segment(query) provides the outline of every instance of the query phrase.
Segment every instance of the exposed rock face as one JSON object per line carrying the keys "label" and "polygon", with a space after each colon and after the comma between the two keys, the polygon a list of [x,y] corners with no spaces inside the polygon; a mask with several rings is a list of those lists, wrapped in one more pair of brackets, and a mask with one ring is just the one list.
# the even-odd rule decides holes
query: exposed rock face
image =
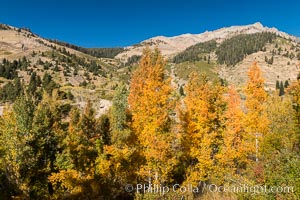
{"label": "exposed rock face", "polygon": [[222,28],[214,31],[207,31],[203,33],[199,34],[185,34],[177,36],[171,37],[158,36],[146,40],[137,45],[126,47],[127,51],[120,53],[115,57],[125,62],[126,62],[128,58],[134,55],[141,55],[144,47],[148,45],[153,48],[158,47],[166,57],[171,57],[176,54],[184,50],[189,47],[198,43],[208,41],[214,39],[219,43],[227,39],[240,34],[251,34],[261,32],[270,32],[275,33],[282,37],[289,39],[296,40],[296,37],[290,35],[286,33],[279,31],[275,28],[264,27],[261,23],[258,22],[250,25],[240,26],[234,26]]}
{"label": "exposed rock face", "polygon": [[[226,67],[224,66],[220,67],[219,73],[220,77],[224,78],[231,84],[238,86],[245,86],[248,79],[248,72],[251,65],[256,61],[262,72],[262,76],[264,77],[265,83],[265,90],[275,90],[276,80],[284,82],[286,81],[291,81],[296,80],[298,72],[300,71],[300,67],[298,59],[290,59],[282,56],[276,55],[274,57],[274,62],[272,65],[268,64],[264,61],[265,56],[271,57],[273,55],[268,52],[260,52],[255,53],[247,56],[244,60],[233,67]],[[287,63],[291,63],[288,65]]]}

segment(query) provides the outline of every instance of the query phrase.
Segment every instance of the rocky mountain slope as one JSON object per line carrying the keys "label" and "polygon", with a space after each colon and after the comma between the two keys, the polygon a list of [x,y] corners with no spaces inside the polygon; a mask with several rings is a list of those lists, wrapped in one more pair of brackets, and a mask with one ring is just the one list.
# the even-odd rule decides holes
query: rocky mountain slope
{"label": "rocky mountain slope", "polygon": [[[218,44],[214,40],[203,43],[199,43],[190,47],[176,55],[172,60],[177,64],[173,67],[178,71],[179,74],[187,74],[192,70],[198,70],[206,73],[215,72],[216,76],[226,81],[227,83],[236,85],[238,87],[243,87],[247,80],[247,73],[253,62],[257,62],[261,69],[265,80],[265,88],[268,90],[274,90],[277,81],[288,82],[295,80],[300,70],[300,44],[291,38],[283,37],[280,35],[267,32],[265,33],[257,33],[245,35],[237,35]],[[179,77],[184,79],[186,77]]]}
{"label": "rocky mountain slope", "polygon": [[[114,60],[108,59],[101,59],[50,41],[39,36],[33,33],[28,29],[24,28],[17,28],[7,25],[1,24],[0,29],[0,72],[1,100],[3,104],[6,101],[11,101],[12,97],[7,94],[12,89],[6,86],[18,79],[20,79],[26,90],[33,84],[34,77],[38,77],[37,80],[43,80],[46,74],[49,75],[56,85],[61,91],[66,93],[70,92],[74,97],[68,102],[83,107],[88,99],[94,102],[97,108],[98,114],[105,112],[111,104],[110,100],[112,99],[114,93],[114,89],[120,81],[117,74],[117,67]],[[42,84],[38,84],[36,89],[43,88]]]}
{"label": "rocky mountain slope", "polygon": [[148,39],[136,45],[130,46],[125,48],[125,51],[117,55],[116,58],[123,60],[121,61],[126,61],[130,57],[134,55],[141,55],[142,49],[146,46],[154,47],[158,47],[162,51],[163,55],[168,56],[166,57],[171,57],[191,46],[201,42],[205,42],[211,40],[215,40],[220,43],[227,39],[237,35],[244,34],[250,34],[264,32],[270,32],[275,33],[283,38],[295,40],[297,38],[286,33],[279,31],[275,28],[264,27],[261,23],[258,22],[253,24],[242,26],[234,26],[222,28],[214,31],[207,31],[203,33],[197,34],[185,34],[177,36],[171,37],[159,36]]}
{"label": "rocky mountain slope", "polygon": [[[261,69],[265,80],[265,90],[274,90],[276,85],[276,81],[282,81],[283,83],[286,81],[290,82],[296,80],[297,76],[300,71],[300,59],[299,57],[300,47],[297,43],[290,41],[289,42],[278,38],[275,42],[266,46],[266,51],[259,51],[250,55],[248,55],[240,62],[236,66],[228,67],[224,66],[220,66],[219,71],[219,75],[225,79],[230,83],[237,85],[244,86],[248,78],[247,75],[249,68],[254,61],[257,62]],[[279,55],[278,49],[284,49]],[[270,60],[272,57],[272,62],[266,61],[266,58]]]}
{"label": "rocky mountain slope", "polygon": [[260,22],[251,25],[226,27],[213,31],[209,31],[199,34],[187,34],[171,37],[160,36],[148,39],[139,44],[124,48],[102,48],[88,49],[63,42],[45,39],[24,28],[16,28],[11,26],[0,24],[0,85],[2,89],[7,83],[12,83],[17,76],[25,86],[29,87],[34,72],[42,79],[46,74],[50,74],[54,82],[58,84],[61,91],[73,93],[74,97],[71,103],[83,106],[89,98],[97,104],[98,115],[105,112],[111,104],[111,100],[114,95],[115,88],[122,82],[129,83],[131,73],[134,69],[143,50],[147,45],[151,48],[158,47],[169,61],[166,69],[172,80],[172,85],[177,89],[183,87],[192,71],[204,72],[214,78],[221,78],[228,83],[243,87],[247,79],[247,71],[255,60],[261,68],[266,81],[266,89],[274,90],[276,81],[290,81],[295,79],[300,69],[300,45],[297,38],[274,28],[264,27]]}
{"label": "rocky mountain slope", "polygon": [[[280,31],[275,28],[270,28],[263,26],[260,22],[244,26],[235,26],[222,28],[214,31],[209,31],[199,34],[187,34],[171,37],[158,36],[144,41],[139,44],[124,48],[126,49],[115,57],[123,62],[142,54],[142,49],[146,46],[153,48],[158,47],[170,62],[175,62],[172,66],[172,71],[178,76],[173,76],[176,80],[178,88],[186,82],[188,75],[191,71],[205,72],[211,75],[220,77],[230,84],[234,84],[239,87],[243,87],[247,80],[247,71],[254,61],[262,68],[263,75],[266,83],[265,88],[268,90],[274,90],[276,81],[289,82],[296,79],[297,75],[300,70],[300,51],[299,38]],[[271,33],[271,39],[264,35],[263,33]],[[236,55],[239,50],[242,54]],[[231,59],[232,62],[225,62]],[[248,34],[250,39],[247,38]]]}

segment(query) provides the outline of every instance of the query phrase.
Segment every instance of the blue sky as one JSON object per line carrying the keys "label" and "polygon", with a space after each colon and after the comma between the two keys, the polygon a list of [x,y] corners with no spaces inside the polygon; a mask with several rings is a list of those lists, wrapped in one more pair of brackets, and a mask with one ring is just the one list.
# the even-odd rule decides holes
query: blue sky
{"label": "blue sky", "polygon": [[105,47],[126,46],[134,44],[151,37],[160,35],[169,36],[173,36],[185,33],[199,33],[209,30],[214,30],[225,26],[250,24],[259,21],[264,25],[270,27],[275,27],[281,30],[300,37],[300,16],[299,12],[300,4],[300,0],[287,0],[283,1],[279,0],[270,1],[256,0],[249,1],[245,0],[240,1],[236,0],[208,0],[204,1],[200,0],[121,0],[109,0],[105,1],[99,0],[47,0],[43,1],[33,0],[13,0],[5,1],[1,0],[0,23],[8,24],[19,27],[28,27],[34,32],[46,38],[57,39],[85,47]]}

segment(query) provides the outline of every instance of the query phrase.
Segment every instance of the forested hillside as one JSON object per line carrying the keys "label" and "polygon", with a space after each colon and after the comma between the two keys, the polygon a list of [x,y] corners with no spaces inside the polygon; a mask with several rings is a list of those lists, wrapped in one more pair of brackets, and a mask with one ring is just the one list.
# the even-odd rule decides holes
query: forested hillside
{"label": "forested hillside", "polygon": [[[101,59],[76,50],[77,47],[65,43],[51,42],[33,33],[27,28],[17,28],[7,25],[1,24],[0,31],[1,38],[0,45],[0,114],[2,114],[3,106],[14,103],[18,96],[25,92],[37,103],[41,100],[44,91],[51,95],[53,89],[57,89],[63,105],[65,103],[65,113],[70,106],[77,106],[82,110],[88,100],[93,101],[97,116],[106,112],[110,106],[117,86],[122,83],[127,83],[129,75],[128,70],[119,71],[120,65],[117,60],[107,58]],[[97,52],[105,57],[112,57],[114,53],[114,49],[106,49]]]}
{"label": "forested hillside", "polygon": [[187,48],[182,52],[176,55],[173,60],[176,63],[180,63],[186,61],[195,61],[204,60],[208,59],[208,54],[215,51],[217,56],[217,60],[219,64],[225,64],[228,66],[233,66],[244,59],[246,56],[259,51],[266,51],[266,44],[272,42],[276,37],[276,33],[264,32],[263,33],[247,34],[238,35],[230,38],[222,42],[221,44],[217,45],[217,42],[214,40],[197,44]]}
{"label": "forested hillside", "polygon": [[[213,41],[203,42],[205,43],[199,43],[188,48],[182,52],[178,54],[173,58],[173,62],[176,63],[178,63],[186,61],[197,61],[209,59],[205,57],[207,56],[207,57],[209,56],[205,55],[215,50],[217,46],[217,44],[215,40],[211,40]],[[201,55],[202,53],[202,57]]]}
{"label": "forested hillside", "polygon": [[260,51],[266,51],[265,44],[270,43],[276,38],[276,34],[272,33],[264,32],[266,33],[259,33],[244,35],[239,35],[226,40],[222,42],[218,49],[217,48],[216,54],[218,57],[218,61],[220,64],[233,65],[233,66],[244,59],[244,57],[250,54]]}
{"label": "forested hillside", "polygon": [[260,32],[262,33],[242,34],[228,38],[223,41],[217,40],[213,40],[199,43],[188,48],[176,55],[171,59],[175,64],[174,68],[178,76],[181,80],[179,85],[183,85],[187,79],[185,74],[189,74],[192,70],[209,72],[209,74],[215,74],[221,78],[227,83],[234,84],[238,87],[243,87],[248,78],[247,77],[247,71],[249,66],[254,61],[258,62],[262,67],[262,71],[265,77],[265,87],[275,91],[275,85],[277,81],[285,83],[296,79],[296,76],[300,68],[300,44],[295,41],[286,39],[275,33],[267,32]]}
{"label": "forested hillside", "polygon": [[95,57],[102,58],[113,58],[118,54],[124,51],[124,48],[119,47],[113,48],[87,48],[81,47],[68,43],[56,40],[50,40],[52,39],[48,40],[53,43],[73,49],[84,53]]}
{"label": "forested hillside", "polygon": [[[284,96],[279,97],[279,91],[271,92],[264,91],[264,79],[257,63],[253,63],[248,70],[248,80],[244,89],[237,91],[233,85],[227,87],[217,79],[209,79],[205,74],[191,73],[187,83],[180,92],[174,89],[166,73],[167,63],[158,49],[152,51],[146,48],[137,68],[132,75],[129,86],[119,84],[112,100],[112,106],[107,114],[97,116],[90,100],[83,110],[71,105],[66,107],[64,101],[73,97],[69,94],[63,94],[55,87],[50,75],[40,78],[32,73],[29,87],[25,89],[20,87],[14,105],[6,107],[0,119],[0,198],[9,199],[155,199],[300,199],[299,169],[300,141],[300,79],[291,82]],[[267,188],[267,192],[212,192],[207,186],[232,188],[245,184],[250,188],[259,187]],[[139,185],[151,188],[150,184],[172,189],[163,193],[158,190],[139,190]],[[191,184],[194,190],[185,189]],[[277,188],[275,192],[270,192],[273,187]],[[31,91],[31,87],[40,88]]]}

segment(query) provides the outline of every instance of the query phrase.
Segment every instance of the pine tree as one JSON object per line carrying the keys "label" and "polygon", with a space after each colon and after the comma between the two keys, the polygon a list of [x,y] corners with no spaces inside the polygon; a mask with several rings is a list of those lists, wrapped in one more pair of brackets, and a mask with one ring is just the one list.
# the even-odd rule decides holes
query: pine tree
{"label": "pine tree", "polygon": [[282,80],[280,83],[279,96],[283,96],[285,93],[284,88]]}
{"label": "pine tree", "polygon": [[182,84],[179,89],[179,93],[182,97],[183,96],[185,95],[184,90]]}
{"label": "pine tree", "polygon": [[37,77],[36,72],[34,72],[31,74],[30,81],[28,87],[28,91],[27,89],[28,94],[33,95],[35,94],[38,86],[37,81]]}
{"label": "pine tree", "polygon": [[1,141],[5,141],[7,147],[6,152],[7,157],[4,161],[8,164],[7,169],[11,170],[10,174],[13,174],[12,180],[15,184],[17,191],[21,191],[27,198],[37,199],[41,197],[47,197],[51,196],[53,189],[51,185],[48,181],[48,177],[54,170],[55,153],[60,150],[57,146],[61,131],[58,107],[55,100],[49,98],[45,95],[43,99],[35,111],[32,101],[24,97],[19,97],[13,106],[13,112],[8,112],[2,125],[1,130],[5,130],[2,135],[10,134]]}
{"label": "pine tree", "polygon": [[32,169],[32,170],[36,172],[32,175],[31,179],[32,183],[31,188],[31,192],[32,198],[39,198],[43,195],[47,194],[52,196],[53,190],[53,186],[48,180],[48,176],[55,171],[55,162],[57,154],[61,150],[58,144],[60,143],[64,136],[61,123],[62,118],[58,104],[57,97],[58,99],[58,95],[57,91],[54,91],[51,97],[45,92],[42,99],[34,113],[33,124],[33,137],[31,143],[36,160]]}
{"label": "pine tree", "polygon": [[276,90],[279,90],[280,88],[280,83],[277,79],[276,81]]}
{"label": "pine tree", "polygon": [[289,81],[287,79],[284,84],[284,88],[288,88],[289,86]]}
{"label": "pine tree", "polygon": [[76,109],[73,114],[75,119],[71,119],[74,124],[70,122],[69,131],[69,135],[67,139],[69,141],[70,151],[75,167],[78,171],[86,171],[91,170],[91,166],[92,167],[97,155],[97,151],[94,146],[96,140],[100,138],[100,134],[97,128],[97,122],[95,118],[95,111],[92,107],[91,101],[88,101],[83,113],[80,117],[78,122],[77,120],[78,116]]}
{"label": "pine tree", "polygon": [[55,164],[59,170],[57,173],[52,173],[49,177],[50,182],[55,186],[55,194],[61,198],[68,192],[75,196],[78,192],[77,198],[91,198],[94,194],[91,190],[90,192],[91,185],[95,184],[94,176],[95,170],[95,164],[97,156],[97,144],[102,142],[101,136],[98,129],[98,124],[95,116],[95,112],[90,101],[88,101],[83,113],[81,114],[78,108],[75,107],[71,110],[69,127],[68,133],[61,143],[64,147],[62,153],[58,154],[55,161]]}
{"label": "pine tree", "polygon": [[128,108],[127,103],[128,91],[125,85],[120,85],[117,89],[116,93],[113,99],[113,103],[109,113],[110,131],[110,141],[108,142],[103,141],[102,146],[98,150],[98,156],[96,162],[96,174],[101,176],[106,183],[105,189],[111,192],[107,198],[116,198],[117,195],[120,198],[128,195],[129,194],[120,189],[128,182],[132,183],[136,183],[138,167],[141,162],[139,156],[136,152],[136,141],[128,125],[130,118],[129,114],[127,110]]}
{"label": "pine tree", "polygon": [[19,77],[16,77],[14,80],[14,94],[15,98],[21,95],[22,95],[23,91],[23,86]]}
{"label": "pine tree", "polygon": [[23,96],[18,97],[13,105],[12,110],[8,108],[5,110],[3,115],[0,119],[0,141],[2,153],[0,161],[1,165],[5,168],[6,176],[10,183],[10,192],[16,192],[21,195],[27,198],[30,196],[29,192],[31,188],[30,181],[31,183],[31,177],[36,172],[32,169],[36,160],[34,156],[33,147],[30,145],[32,140],[33,135],[32,128],[33,115],[35,107],[31,101],[27,98]]}
{"label": "pine tree", "polygon": [[268,63],[272,65],[274,61],[274,57],[273,55],[269,61],[270,62]]}
{"label": "pine tree", "polygon": [[120,85],[117,89],[115,96],[113,99],[113,104],[110,113],[111,133],[111,137],[112,141],[111,142],[115,144],[119,141],[122,143],[127,140],[126,139],[126,131],[124,131],[127,127],[127,110],[128,104],[127,102],[128,92],[125,85]]}
{"label": "pine tree", "polygon": [[43,77],[42,82],[42,89],[46,91],[50,96],[55,88],[56,89],[58,85],[52,80],[52,76],[46,72]]}

